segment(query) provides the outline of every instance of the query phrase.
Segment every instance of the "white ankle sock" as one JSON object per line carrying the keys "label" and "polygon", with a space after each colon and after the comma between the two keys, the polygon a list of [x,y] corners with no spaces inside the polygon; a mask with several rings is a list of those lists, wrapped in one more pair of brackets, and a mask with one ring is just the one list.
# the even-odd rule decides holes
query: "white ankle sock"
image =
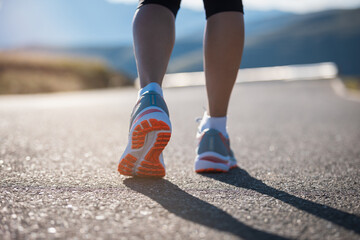
{"label": "white ankle sock", "polygon": [[142,94],[143,95],[145,92],[152,91],[157,92],[159,94],[163,97],[163,92],[161,87],[158,83],[152,82],[150,83],[143,88],[141,88],[138,92],[138,100]]}
{"label": "white ankle sock", "polygon": [[219,131],[226,137],[228,137],[227,130],[226,121],[227,123],[227,117],[210,117],[205,110],[204,115],[199,126],[199,131],[201,132],[208,128],[215,129]]}

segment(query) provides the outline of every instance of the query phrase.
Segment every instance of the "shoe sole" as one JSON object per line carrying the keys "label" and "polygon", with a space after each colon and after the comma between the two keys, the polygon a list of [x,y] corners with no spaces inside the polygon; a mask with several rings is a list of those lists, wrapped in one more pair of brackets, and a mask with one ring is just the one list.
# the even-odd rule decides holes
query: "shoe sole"
{"label": "shoe sole", "polygon": [[218,168],[208,168],[198,169],[194,171],[197,173],[226,173],[233,169],[238,168],[238,166],[236,165],[233,166],[228,169],[230,170],[225,170]]}
{"label": "shoe sole", "polygon": [[165,167],[162,161],[161,153],[167,145],[171,136],[171,131],[170,122],[163,121],[158,118],[149,118],[144,120],[139,121],[130,133],[129,138],[129,143],[118,165],[118,172],[123,175],[138,177],[156,177],[160,178],[165,176]]}
{"label": "shoe sole", "polygon": [[220,158],[222,157],[210,155],[208,154],[210,153],[203,155],[198,155],[195,160],[195,172],[200,173],[223,173],[228,172],[230,167],[229,168],[228,161],[225,159]]}
{"label": "shoe sole", "polygon": [[208,153],[204,155],[202,154],[197,156],[195,160],[195,172],[198,173],[225,173],[232,169],[237,167],[237,165],[236,164],[231,166],[229,164],[229,160],[227,159],[221,158],[220,156],[216,156],[216,154],[212,154],[208,152]]}
{"label": "shoe sole", "polygon": [[196,173],[224,173],[228,172],[228,171],[216,168],[209,168],[205,169],[200,169],[196,170]]}

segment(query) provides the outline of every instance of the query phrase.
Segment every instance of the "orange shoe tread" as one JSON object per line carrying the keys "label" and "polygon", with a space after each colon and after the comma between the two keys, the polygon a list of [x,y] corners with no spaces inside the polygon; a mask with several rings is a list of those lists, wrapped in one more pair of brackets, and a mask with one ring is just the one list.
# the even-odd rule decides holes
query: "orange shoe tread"
{"label": "orange shoe tread", "polygon": [[[135,164],[137,160],[135,157],[128,153],[119,163],[118,170],[121,174],[129,176],[148,177],[165,177],[165,169],[160,162],[160,156],[169,141],[171,136],[171,132],[161,132],[156,135],[156,140],[153,146],[148,152],[138,166],[135,172],[134,171]],[[131,149],[139,149],[145,144],[146,136],[149,132],[163,130],[170,130],[170,128],[165,122],[155,119],[143,120],[138,126],[136,126],[131,138]]]}

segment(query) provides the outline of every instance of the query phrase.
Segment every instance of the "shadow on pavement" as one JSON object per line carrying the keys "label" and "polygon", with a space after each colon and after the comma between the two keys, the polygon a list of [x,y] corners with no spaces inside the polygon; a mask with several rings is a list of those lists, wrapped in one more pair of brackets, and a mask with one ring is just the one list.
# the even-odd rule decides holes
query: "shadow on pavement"
{"label": "shadow on pavement", "polygon": [[144,195],[159,203],[162,206],[170,212],[182,218],[211,228],[230,233],[245,239],[288,239],[283,237],[252,228],[239,221],[224,211],[200,199],[193,196],[182,190],[177,186],[170,182],[164,179],[156,179],[158,180],[129,178],[124,180],[124,184],[131,189]]}
{"label": "shadow on pavement", "polygon": [[353,214],[347,213],[325,205],[316,203],[305,199],[300,198],[280,190],[268,186],[261,181],[251,176],[244,170],[240,168],[236,168],[225,174],[211,174],[209,173],[201,175],[235,186],[256,191],[259,193],[264,194],[277,199],[283,202],[291,205],[299,209],[307,212],[313,215],[326,220],[343,227],[349,230],[351,230],[359,234],[360,232],[360,218]]}

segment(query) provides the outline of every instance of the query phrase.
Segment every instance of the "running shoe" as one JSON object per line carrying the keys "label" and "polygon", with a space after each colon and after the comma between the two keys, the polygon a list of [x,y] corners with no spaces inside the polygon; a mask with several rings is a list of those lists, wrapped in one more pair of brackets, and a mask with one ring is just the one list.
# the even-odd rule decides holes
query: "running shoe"
{"label": "running shoe", "polygon": [[128,139],[128,144],[120,159],[118,166],[118,170],[120,174],[128,176],[145,177],[165,177],[165,166],[162,153],[171,137],[171,125],[168,110],[165,102],[161,95],[152,91],[148,91],[141,96],[134,108],[131,115],[130,127]]}
{"label": "running shoe", "polygon": [[235,158],[233,152],[230,147],[230,143],[229,139],[225,137],[222,133],[215,129],[206,129],[197,135],[199,142],[198,146],[196,150],[197,155],[195,159],[195,170],[197,173],[212,172],[227,172],[231,169],[237,167],[237,163]]}

